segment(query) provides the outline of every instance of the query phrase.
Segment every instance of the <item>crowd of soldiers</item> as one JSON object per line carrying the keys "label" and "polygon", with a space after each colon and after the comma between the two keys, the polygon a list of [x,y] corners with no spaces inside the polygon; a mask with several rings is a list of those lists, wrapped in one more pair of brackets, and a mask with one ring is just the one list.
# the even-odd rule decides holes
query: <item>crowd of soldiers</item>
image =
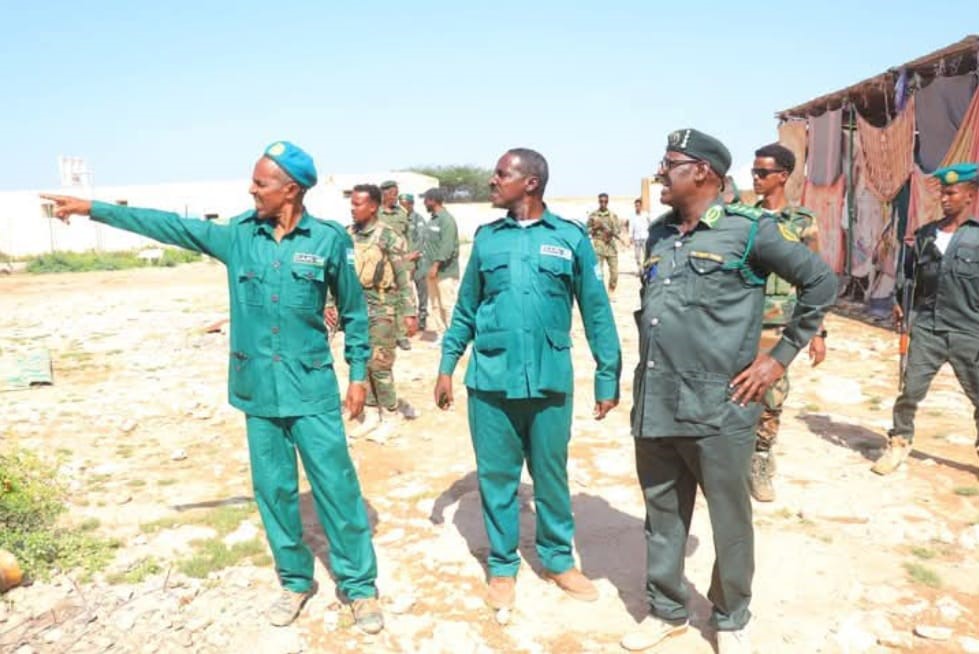
{"label": "crowd of soldiers", "polygon": [[[359,482],[348,452],[342,409],[360,431],[412,416],[413,409],[397,399],[392,372],[396,352],[420,329],[434,326],[441,353],[432,394],[435,407],[452,409],[454,371],[470,345],[466,401],[489,551],[486,600],[496,610],[514,605],[520,561],[518,487],[524,462],[534,482],[537,552],[548,579],[577,601],[595,601],[599,591],[574,564],[574,529],[567,470],[574,377],[570,350],[572,309],[577,304],[594,361],[594,417],[601,421],[620,401],[621,348],[609,296],[617,289],[620,224],[604,193],[585,224],[556,216],[543,201],[549,170],[542,154],[525,148],[509,149],[498,161],[489,183],[492,203],[504,215],[478,229],[460,283],[458,229],[437,188],[423,194],[429,218],[422,217],[394,182],[353,188],[349,227],[308,215],[302,197],[317,182],[312,157],[291,143],[269,145],[254,167],[251,190],[256,208],[221,225],[164,212],[51,195],[57,218],[75,214],[207,254],[227,264],[231,308],[229,401],[245,413],[253,486],[283,591],[268,610],[272,625],[290,624],[315,590],[312,557],[303,541],[298,499],[297,451],[307,472],[317,513],[329,542],[331,570],[360,630],[377,634],[384,626],[376,589],[376,559]],[[758,205],[736,202],[728,179],[732,155],[720,141],[693,128],[671,132],[656,174],[669,212],[650,222],[637,199],[630,232],[640,283],[640,309],[634,314],[640,342],[630,414],[638,481],[645,501],[646,579],[649,614],[620,644],[629,651],[647,650],[687,630],[689,589],[684,577],[685,548],[698,487],[708,503],[716,560],[708,594],[720,653],[750,653],[748,633],[754,554],[751,498],[773,500],[774,444],[791,361],[806,346],[813,366],[825,358],[824,315],[836,299],[837,277],[818,255],[818,234],[812,213],[787,201],[784,187],[796,164],[791,152],[776,143],[756,150],[752,172]],[[918,230],[902,268],[902,285],[914,284],[914,303],[894,313],[915,312],[909,362],[887,449],[873,469],[882,475],[898,467],[910,451],[914,411],[939,366],[948,360],[978,411],[979,223],[970,213],[977,194],[976,165],[962,164],[938,171],[945,217]],[[342,330],[349,381],[342,403],[328,336]]]}

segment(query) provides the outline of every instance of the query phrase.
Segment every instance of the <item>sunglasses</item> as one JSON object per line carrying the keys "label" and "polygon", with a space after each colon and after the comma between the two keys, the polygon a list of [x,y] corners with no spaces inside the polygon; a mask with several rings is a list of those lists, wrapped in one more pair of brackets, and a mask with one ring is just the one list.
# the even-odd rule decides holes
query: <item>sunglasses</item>
{"label": "sunglasses", "polygon": [[751,171],[752,176],[756,176],[761,179],[766,179],[769,175],[782,172],[787,172],[783,169],[752,168]]}
{"label": "sunglasses", "polygon": [[695,159],[680,159],[672,160],[668,158],[664,158],[659,162],[659,166],[658,170],[668,172],[674,168],[684,165],[703,163],[699,160]]}

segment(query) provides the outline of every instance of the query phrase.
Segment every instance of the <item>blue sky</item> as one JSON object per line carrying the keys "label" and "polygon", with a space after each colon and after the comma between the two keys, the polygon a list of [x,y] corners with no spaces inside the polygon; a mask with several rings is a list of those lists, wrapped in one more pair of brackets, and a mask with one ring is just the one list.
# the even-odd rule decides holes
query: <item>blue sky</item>
{"label": "blue sky", "polygon": [[300,2],[208,1],[126,2],[49,0],[29,3],[0,0],[6,29],[0,44],[0,135],[6,155],[0,165],[1,189],[25,189],[56,185],[58,154],[87,157],[97,185],[245,178],[263,147],[275,139],[291,139],[312,153],[321,172],[376,172],[419,164],[473,163],[490,167],[507,147],[526,146],[540,150],[550,161],[552,195],[632,194],[661,157],[667,131],[694,126],[721,138],[733,152],[736,170],[750,164],[752,149],[776,138],[774,112],[855,82],[979,31],[978,0],[943,0],[937,13],[925,3],[900,0],[797,2],[551,2]]}

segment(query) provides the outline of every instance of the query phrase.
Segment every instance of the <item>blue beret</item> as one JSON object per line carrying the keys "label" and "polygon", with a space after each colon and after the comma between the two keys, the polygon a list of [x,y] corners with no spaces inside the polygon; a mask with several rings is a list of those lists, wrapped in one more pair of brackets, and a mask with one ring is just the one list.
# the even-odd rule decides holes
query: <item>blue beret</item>
{"label": "blue beret", "polygon": [[963,182],[976,181],[979,176],[977,172],[979,168],[976,163],[966,163],[962,162],[945,167],[936,170],[932,173],[934,177],[938,178],[943,186],[948,186]]}
{"label": "blue beret", "polygon": [[313,187],[317,182],[317,174],[312,157],[302,149],[287,141],[277,141],[266,148],[263,155],[272,160],[290,177],[301,186],[308,189]]}

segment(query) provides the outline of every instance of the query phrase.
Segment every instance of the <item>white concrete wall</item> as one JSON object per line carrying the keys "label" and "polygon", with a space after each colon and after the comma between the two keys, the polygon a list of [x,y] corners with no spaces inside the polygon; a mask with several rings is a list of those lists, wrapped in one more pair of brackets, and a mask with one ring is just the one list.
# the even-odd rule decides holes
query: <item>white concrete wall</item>
{"label": "white concrete wall", "polygon": [[[220,221],[248,211],[254,206],[248,193],[249,179],[227,181],[121,186],[99,186],[89,191],[82,189],[53,189],[0,192],[0,252],[17,257],[40,254],[54,250],[81,251],[97,249],[109,251],[135,249],[153,243],[148,239],[81,218],[74,218],[69,227],[57,220],[45,217],[42,200],[37,195],[42,192],[81,195],[112,203],[123,201],[134,207],[148,207],[175,212],[186,217],[202,217],[208,214],[217,214]],[[401,192],[420,194],[438,184],[437,179],[416,173],[389,172],[383,173],[328,175],[307,194],[306,204],[310,212],[318,217],[336,220],[344,224],[349,221],[349,202],[343,194],[358,183],[379,183],[387,179],[398,180]]]}

